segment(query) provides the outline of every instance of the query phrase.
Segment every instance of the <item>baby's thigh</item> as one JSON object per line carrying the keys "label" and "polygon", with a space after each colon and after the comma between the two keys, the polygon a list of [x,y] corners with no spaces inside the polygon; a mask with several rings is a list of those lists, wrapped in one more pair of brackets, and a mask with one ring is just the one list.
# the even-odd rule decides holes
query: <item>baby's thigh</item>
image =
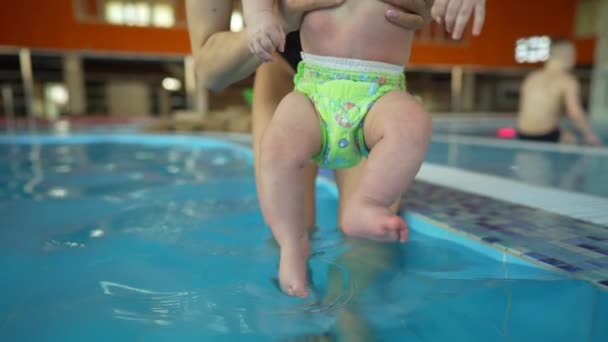
{"label": "baby's thigh", "polygon": [[281,101],[268,127],[264,133],[263,142],[263,149],[271,148],[285,150],[299,159],[309,159],[317,153],[321,147],[321,135],[319,121],[313,104],[304,94],[297,92],[291,92]]}
{"label": "baby's thigh", "polygon": [[374,145],[382,139],[388,137],[392,139],[399,139],[406,143],[427,143],[431,132],[431,117],[416,99],[405,91],[397,90],[390,92],[379,98],[371,108],[366,117],[364,125],[364,130],[365,140],[368,148],[372,149]]}

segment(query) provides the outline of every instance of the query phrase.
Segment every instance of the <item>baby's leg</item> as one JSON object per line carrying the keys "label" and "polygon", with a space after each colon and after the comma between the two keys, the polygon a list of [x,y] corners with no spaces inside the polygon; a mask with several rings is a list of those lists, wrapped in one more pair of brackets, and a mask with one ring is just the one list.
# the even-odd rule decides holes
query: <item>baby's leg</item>
{"label": "baby's leg", "polygon": [[311,158],[320,150],[321,144],[320,127],[315,110],[311,102],[303,94],[292,92],[282,100],[262,138],[260,165],[261,169],[260,190],[261,205],[265,219],[280,247],[279,281],[282,288],[288,295],[303,297],[307,297],[307,263],[310,252],[308,229],[305,224],[304,206],[305,186],[302,181],[304,169],[310,162]]}
{"label": "baby's leg", "polygon": [[364,126],[366,143],[371,151],[358,187],[346,204],[341,226],[347,235],[382,241],[399,241],[404,242],[407,238],[407,226],[402,218],[393,214],[388,208],[393,204],[412,182],[421,165],[428,145],[431,129],[430,117],[422,108],[413,97],[402,91],[393,91],[380,98],[368,113]]}

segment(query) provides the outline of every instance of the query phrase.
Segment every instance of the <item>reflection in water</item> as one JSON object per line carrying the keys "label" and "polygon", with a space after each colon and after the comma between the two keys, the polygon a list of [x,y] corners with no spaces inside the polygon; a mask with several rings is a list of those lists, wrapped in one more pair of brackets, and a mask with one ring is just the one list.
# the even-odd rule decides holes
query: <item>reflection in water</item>
{"label": "reflection in water", "polygon": [[546,186],[603,197],[608,197],[608,184],[604,176],[608,171],[608,155],[599,150],[584,152],[569,152],[558,147],[554,150],[528,149],[507,146],[499,147],[482,145],[475,142],[460,142],[456,139],[449,143],[441,142],[431,142],[425,161],[430,163],[454,167],[464,170],[517,180],[521,180],[533,185]]}
{"label": "reflection in water", "polygon": [[33,194],[35,187],[41,183],[44,179],[40,155],[41,149],[40,145],[33,145],[29,154],[29,160],[31,164],[31,176],[29,180],[25,183],[23,187],[23,191],[28,194]]}
{"label": "reflection in water", "polygon": [[[201,184],[212,181],[248,177],[252,174],[248,159],[229,150],[222,149],[190,150],[181,148],[161,149],[148,148],[144,146],[122,146],[114,144],[101,144],[99,145],[21,145],[0,146],[0,153],[6,148],[6,160],[12,167],[0,170],[0,180],[6,180],[11,186],[12,191],[0,193],[0,198],[12,199],[23,198],[75,198],[102,193],[107,196],[112,195],[128,195],[140,190],[148,189],[152,187],[175,184]],[[140,163],[149,164],[142,170]],[[13,189],[16,185],[21,189]]]}
{"label": "reflection in water", "polygon": [[50,241],[45,241],[43,247],[42,246],[43,251],[48,252],[55,251],[62,248],[84,248],[85,244],[83,243],[71,241],[66,241],[48,240]]}
{"label": "reflection in water", "polygon": [[[590,170],[590,166],[592,159],[587,155],[581,155],[576,158],[570,158],[566,161],[557,162],[547,157],[547,155],[541,152],[527,151],[515,152],[513,169],[518,179],[530,184],[551,187],[557,186],[557,188],[574,191],[579,191],[588,187],[585,183],[586,175]],[[558,168],[560,172],[555,172]]]}
{"label": "reflection in water", "polygon": [[91,231],[90,236],[92,238],[98,238],[103,237],[105,233],[104,232],[102,229],[95,229]]}
{"label": "reflection in water", "polygon": [[55,167],[54,167],[53,171],[54,171],[57,173],[68,173],[72,171],[72,169],[70,165],[59,165]]}
{"label": "reflection in water", "polygon": [[[251,279],[247,279],[247,271],[241,276],[223,283],[209,284],[191,290],[163,291],[148,289],[106,280],[99,282],[102,293],[110,298],[111,316],[120,320],[135,321],[140,323],[162,326],[195,324],[199,329],[218,334],[257,334],[262,333],[269,336],[296,336],[329,331],[335,322],[335,316],[346,308],[353,294],[341,280],[349,281],[347,274],[342,274],[335,285],[341,288],[339,295],[322,303],[318,296],[304,301],[284,296],[268,282],[259,284]],[[317,258],[312,261],[316,273],[320,273],[321,279],[328,273],[343,273],[342,267],[325,259]],[[267,261],[252,266],[265,274],[272,270],[266,267],[273,264]]]}
{"label": "reflection in water", "polygon": [[585,187],[585,177],[588,172],[592,173],[596,170],[590,170],[590,166],[592,161],[588,155],[583,155],[569,167],[562,177],[559,183],[560,188],[562,188],[576,191],[577,190]]}
{"label": "reflection in water", "polygon": [[[201,312],[194,308],[198,307],[199,295],[195,292],[182,291],[180,292],[160,292],[137,288],[107,281],[101,281],[100,285],[104,294],[112,297],[114,301],[113,316],[118,319],[137,321],[144,323],[149,323],[159,325],[166,325],[173,324],[176,319],[187,321],[193,320],[196,316],[200,316]],[[208,307],[213,307],[214,303],[204,303]],[[223,327],[222,331],[227,330]]]}
{"label": "reflection in water", "polygon": [[[152,204],[126,208],[114,216],[95,223],[93,229],[89,226],[53,237],[45,245],[44,250],[56,250],[58,246],[81,247],[89,244],[92,239],[106,235],[125,234],[134,235],[152,241],[161,241],[165,243],[176,243],[186,234],[205,229],[211,233],[216,231],[215,226],[220,226],[225,223],[225,217],[258,212],[258,200],[254,197],[245,197],[241,199],[215,200],[204,200],[198,201],[188,200],[182,202],[156,203],[154,200]],[[144,200],[150,197],[143,192],[134,197]],[[125,201],[117,199],[113,202],[122,203]]]}
{"label": "reflection in water", "polygon": [[518,152],[515,154],[514,167],[515,172],[518,178],[529,183],[544,186],[550,186],[553,182],[552,178],[553,172],[553,166],[550,159],[549,159],[543,154],[539,152]]}
{"label": "reflection in water", "polygon": [[68,194],[68,190],[63,188],[57,187],[53,188],[51,188],[48,193],[49,196],[55,198],[65,198]]}

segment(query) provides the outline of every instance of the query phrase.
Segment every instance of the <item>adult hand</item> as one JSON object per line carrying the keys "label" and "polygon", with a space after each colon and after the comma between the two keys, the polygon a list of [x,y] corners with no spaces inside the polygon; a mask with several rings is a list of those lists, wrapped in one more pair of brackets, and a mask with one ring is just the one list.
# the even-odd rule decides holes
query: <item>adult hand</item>
{"label": "adult hand", "polygon": [[434,0],[379,0],[390,5],[390,8],[387,10],[385,15],[390,22],[407,30],[417,30],[429,24],[431,20],[431,10]]}
{"label": "adult hand", "polygon": [[464,29],[473,13],[475,14],[475,17],[473,27],[473,34],[477,36],[481,33],[484,24],[486,11],[486,0],[436,0],[432,10],[432,17],[439,23],[445,21],[447,31],[452,33],[452,39],[459,39],[462,37]]}
{"label": "adult hand", "polygon": [[277,4],[278,13],[282,20],[284,29],[286,33],[290,33],[299,29],[303,15],[309,11],[332,7],[340,5],[346,0],[280,0]]}

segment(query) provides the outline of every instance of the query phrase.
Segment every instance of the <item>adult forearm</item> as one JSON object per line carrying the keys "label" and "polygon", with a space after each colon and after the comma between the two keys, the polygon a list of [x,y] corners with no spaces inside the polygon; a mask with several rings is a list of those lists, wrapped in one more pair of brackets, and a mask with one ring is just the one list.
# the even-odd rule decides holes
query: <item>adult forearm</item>
{"label": "adult forearm", "polygon": [[261,61],[249,51],[245,32],[228,32],[217,32],[209,38],[204,45],[194,52],[196,69],[198,80],[203,87],[215,91],[222,90],[232,84],[249,76],[255,72]]}

